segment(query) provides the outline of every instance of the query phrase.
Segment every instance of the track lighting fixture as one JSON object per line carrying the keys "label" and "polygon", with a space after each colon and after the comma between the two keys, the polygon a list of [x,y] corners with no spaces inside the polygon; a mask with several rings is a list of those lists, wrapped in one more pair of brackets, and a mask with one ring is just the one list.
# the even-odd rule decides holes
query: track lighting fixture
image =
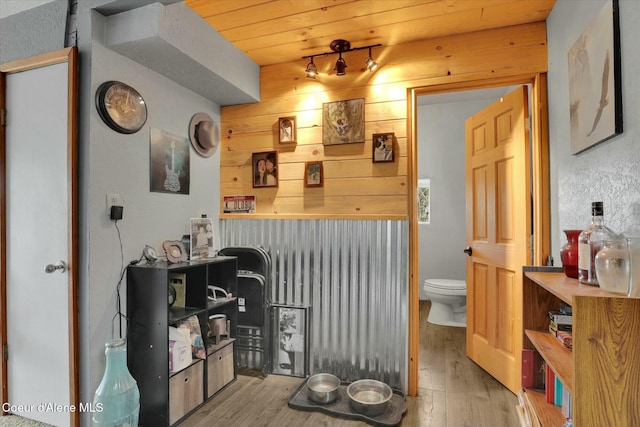
{"label": "track lighting fixture", "polygon": [[372,56],[371,49],[382,45],[378,44],[355,48],[351,48],[350,42],[342,39],[332,40],[330,46],[331,52],[327,52],[314,55],[303,56],[302,59],[310,58],[310,62],[307,66],[305,71],[307,78],[315,79],[318,74],[316,66],[313,61],[314,57],[322,56],[326,56],[334,54],[338,54],[339,56],[334,68],[337,76],[342,76],[346,74],[347,63],[342,56],[343,53],[366,49],[368,49],[369,54],[365,61],[366,67],[370,72],[374,72],[378,68],[378,64],[373,60]]}
{"label": "track lighting fixture", "polygon": [[306,77],[311,79],[315,79],[318,73],[317,72],[317,68],[313,61],[313,57],[311,57],[311,62],[307,65],[306,72]]}

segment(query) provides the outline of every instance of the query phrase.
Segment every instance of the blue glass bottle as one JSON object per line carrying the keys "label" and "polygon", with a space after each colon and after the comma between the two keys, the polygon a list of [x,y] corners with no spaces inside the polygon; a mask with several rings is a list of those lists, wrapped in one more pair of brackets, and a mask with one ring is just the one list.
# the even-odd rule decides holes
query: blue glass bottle
{"label": "blue glass bottle", "polygon": [[137,427],[139,416],[139,391],[137,383],[128,370],[126,356],[126,339],[115,339],[105,344],[106,366],[102,380],[95,393],[92,420],[92,427]]}

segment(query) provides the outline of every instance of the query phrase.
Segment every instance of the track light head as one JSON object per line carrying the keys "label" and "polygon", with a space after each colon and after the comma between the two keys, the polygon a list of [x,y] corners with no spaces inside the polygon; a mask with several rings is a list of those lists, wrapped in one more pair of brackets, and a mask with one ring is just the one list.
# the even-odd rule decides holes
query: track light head
{"label": "track light head", "polygon": [[334,70],[336,71],[336,75],[338,76],[342,76],[346,74],[346,69],[347,65],[345,60],[343,59],[341,55],[336,63]]}
{"label": "track light head", "polygon": [[372,72],[376,71],[378,67],[378,63],[373,60],[371,53],[371,48],[369,48],[369,56],[365,59],[365,63],[367,68],[371,72]]}
{"label": "track light head", "polygon": [[313,61],[313,57],[311,57],[311,61],[307,66],[305,72],[306,70],[306,77],[311,79],[315,79],[318,74],[316,65],[315,65]]}

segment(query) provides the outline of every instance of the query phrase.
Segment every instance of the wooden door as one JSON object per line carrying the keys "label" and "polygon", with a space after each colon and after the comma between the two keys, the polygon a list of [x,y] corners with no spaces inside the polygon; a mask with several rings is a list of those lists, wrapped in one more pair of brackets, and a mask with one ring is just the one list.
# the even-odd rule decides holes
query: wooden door
{"label": "wooden door", "polygon": [[515,393],[521,388],[522,308],[522,266],[530,263],[529,248],[531,195],[529,157],[529,138],[527,88],[522,86],[465,121],[466,143],[466,193],[467,243],[471,253],[467,261],[467,356]]}
{"label": "wooden door", "polygon": [[2,342],[7,349],[8,359],[2,361],[3,401],[12,405],[3,407],[4,411],[57,426],[79,426],[78,372],[77,237],[76,155],[77,91],[77,49],[70,48],[2,65],[2,107],[6,109],[6,124],[2,131],[0,190],[1,194],[2,288],[1,300]]}

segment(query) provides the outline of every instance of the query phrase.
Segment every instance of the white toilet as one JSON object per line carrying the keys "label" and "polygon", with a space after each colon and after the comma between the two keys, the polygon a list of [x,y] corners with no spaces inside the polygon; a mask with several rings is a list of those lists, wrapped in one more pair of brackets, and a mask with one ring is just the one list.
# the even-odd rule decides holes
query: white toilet
{"label": "white toilet", "polygon": [[428,317],[428,322],[436,325],[460,327],[466,327],[466,281],[462,280],[442,279],[426,279],[424,285],[424,293],[431,302],[431,305]]}

